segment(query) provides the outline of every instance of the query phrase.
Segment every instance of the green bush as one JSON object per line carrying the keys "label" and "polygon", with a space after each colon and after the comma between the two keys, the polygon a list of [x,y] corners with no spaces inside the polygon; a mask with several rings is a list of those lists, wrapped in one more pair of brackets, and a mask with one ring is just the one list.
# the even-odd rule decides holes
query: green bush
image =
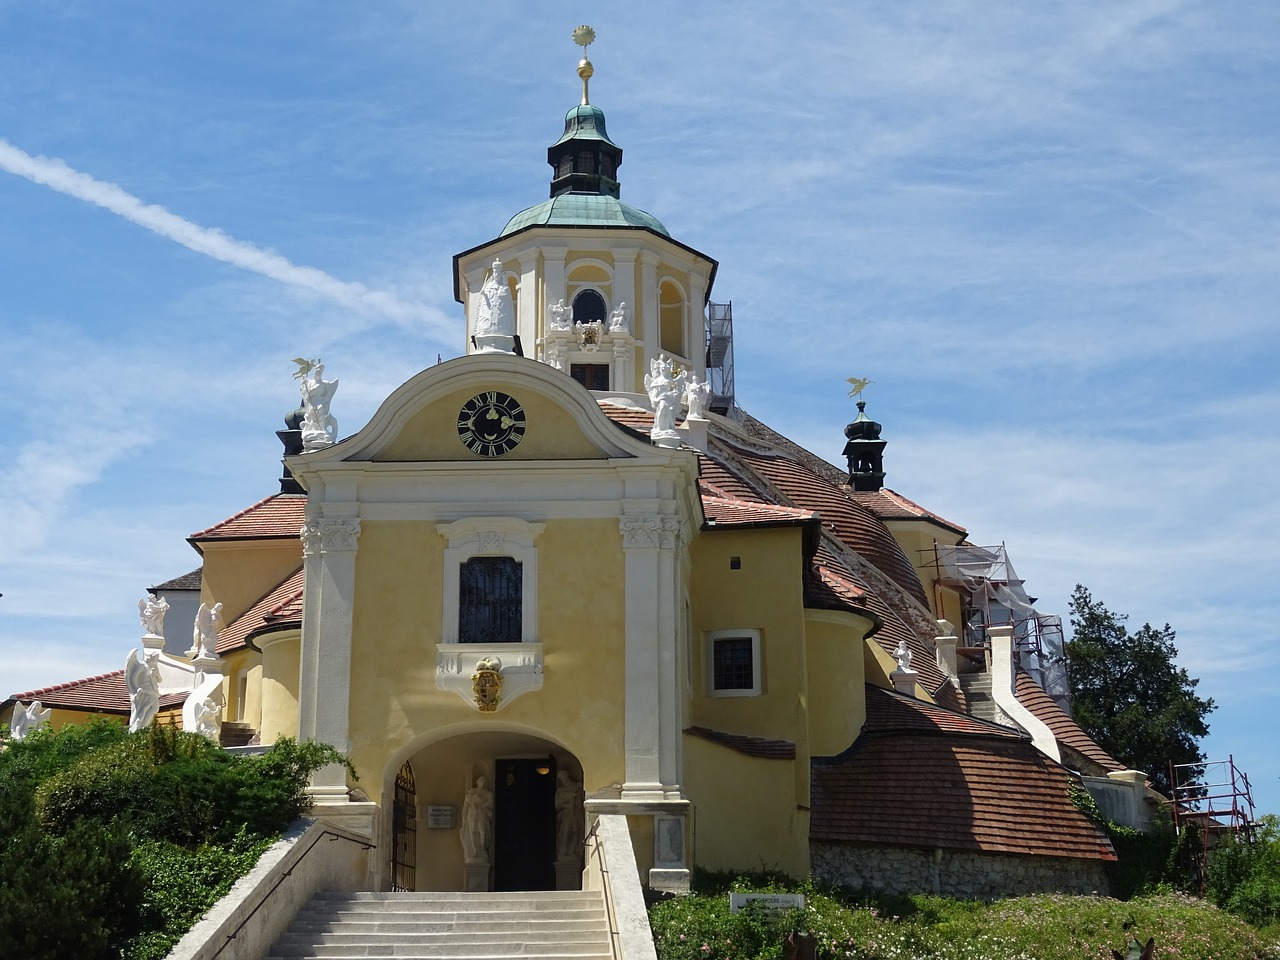
{"label": "green bush", "polygon": [[206,738],[160,726],[131,735],[115,722],[97,722],[35,733],[0,750],[0,957],[30,960],[94,960],[106,956],[136,960],[158,958],[245,872],[283,829],[309,806],[306,788],[311,772],[331,763],[351,766],[332,747],[284,739],[260,756],[231,755]]}
{"label": "green bush", "polygon": [[1230,836],[1223,839],[1210,857],[1206,881],[1206,893],[1220,906],[1236,914],[1255,926],[1264,927],[1280,925],[1280,819],[1271,815],[1261,818],[1255,829],[1253,842],[1241,842]]}

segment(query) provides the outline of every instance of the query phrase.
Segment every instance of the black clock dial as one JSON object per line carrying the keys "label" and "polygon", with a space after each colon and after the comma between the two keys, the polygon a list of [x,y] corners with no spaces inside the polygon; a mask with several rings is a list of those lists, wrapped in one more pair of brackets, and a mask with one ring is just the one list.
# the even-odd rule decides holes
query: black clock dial
{"label": "black clock dial", "polygon": [[488,391],[476,395],[466,402],[460,411],[457,423],[459,436],[464,445],[474,453],[490,457],[499,456],[508,452],[518,444],[525,433],[526,423],[525,413],[519,403],[509,395],[496,391]]}

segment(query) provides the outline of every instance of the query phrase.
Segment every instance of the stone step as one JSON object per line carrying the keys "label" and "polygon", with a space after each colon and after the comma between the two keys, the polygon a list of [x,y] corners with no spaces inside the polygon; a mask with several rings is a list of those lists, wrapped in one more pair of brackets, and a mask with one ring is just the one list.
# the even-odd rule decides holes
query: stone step
{"label": "stone step", "polygon": [[541,918],[481,920],[444,920],[431,915],[395,914],[396,919],[389,919],[385,914],[363,914],[356,917],[316,918],[299,914],[292,923],[290,930],[318,933],[355,930],[370,933],[436,933],[450,931],[466,934],[523,932],[545,935],[599,930],[602,915],[594,912],[590,917],[560,920],[546,920]]}
{"label": "stone step", "polygon": [[472,904],[489,904],[504,908],[517,904],[529,904],[540,906],[561,902],[599,904],[603,902],[600,891],[529,891],[495,892],[421,891],[414,892],[362,891],[355,892],[335,891],[319,891],[312,898],[312,902],[428,902],[435,903],[450,902]]}
{"label": "stone step", "polygon": [[418,905],[393,903],[384,905],[356,904],[305,906],[298,911],[297,919],[318,920],[341,919],[365,919],[384,916],[396,919],[415,917],[442,922],[495,922],[500,920],[531,921],[568,921],[592,918],[601,914],[603,906],[568,909],[522,909],[516,910],[468,909],[464,906],[452,904],[444,908],[424,909]]}
{"label": "stone step", "polygon": [[[291,927],[277,942],[277,948],[287,945],[311,944],[318,945],[335,945],[359,943],[367,945],[417,943],[428,944],[459,940],[459,930],[385,932],[345,929],[321,932],[297,930]],[[514,930],[482,932],[478,931],[468,935],[484,942],[505,944],[514,943],[560,943],[569,944],[592,943],[599,944],[608,942],[608,937],[598,928],[594,930],[543,932]]]}
{"label": "stone step", "polygon": [[428,958],[434,960],[500,960],[504,958],[596,958],[609,958],[610,952],[609,944],[565,944],[491,943],[486,941],[462,943],[455,941],[436,944],[409,943],[405,944],[298,945],[276,944],[268,956],[277,960],[289,958],[330,958],[334,960],[367,957],[391,957],[403,960],[410,958]]}

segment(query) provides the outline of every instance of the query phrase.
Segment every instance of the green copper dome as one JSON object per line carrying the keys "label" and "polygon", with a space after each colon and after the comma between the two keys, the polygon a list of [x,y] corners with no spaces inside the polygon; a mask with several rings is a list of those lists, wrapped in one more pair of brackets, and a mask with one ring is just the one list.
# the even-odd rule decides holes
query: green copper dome
{"label": "green copper dome", "polygon": [[553,147],[571,140],[598,140],[616,147],[607,134],[604,112],[598,106],[583,104],[569,110],[565,118],[565,129],[563,134]]}
{"label": "green copper dome", "polygon": [[608,195],[565,193],[519,212],[509,220],[499,236],[506,236],[531,226],[627,227],[648,229],[667,237],[671,236],[664,225],[654,216]]}

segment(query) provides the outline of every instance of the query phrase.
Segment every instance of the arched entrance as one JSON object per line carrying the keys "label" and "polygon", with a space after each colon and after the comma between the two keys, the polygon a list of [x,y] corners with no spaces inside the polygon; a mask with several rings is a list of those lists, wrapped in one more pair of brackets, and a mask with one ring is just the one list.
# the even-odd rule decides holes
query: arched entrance
{"label": "arched entrance", "polygon": [[520,732],[489,730],[446,737],[399,754],[384,788],[384,809],[390,812],[383,835],[392,855],[385,859],[383,890],[496,891],[580,889],[584,838],[582,766],[572,753],[544,738]]}

